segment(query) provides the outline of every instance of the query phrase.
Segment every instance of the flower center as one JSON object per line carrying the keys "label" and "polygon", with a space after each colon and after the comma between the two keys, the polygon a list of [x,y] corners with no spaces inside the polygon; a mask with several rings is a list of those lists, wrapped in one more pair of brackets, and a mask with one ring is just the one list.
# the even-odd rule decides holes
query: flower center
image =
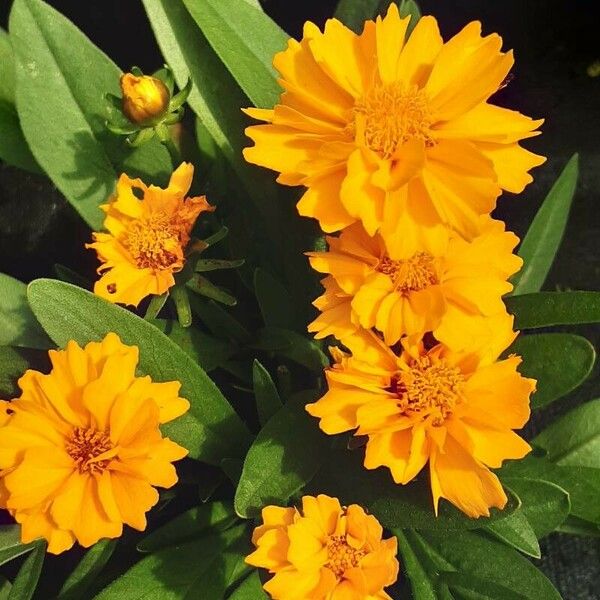
{"label": "flower center", "polygon": [[392,382],[391,390],[398,395],[398,407],[409,416],[416,414],[433,415],[433,425],[440,425],[450,415],[461,400],[462,388],[465,380],[459,368],[451,366],[442,360],[435,362],[428,356],[417,358],[411,362],[409,371],[401,371]]}
{"label": "flower center", "polygon": [[425,93],[416,87],[406,88],[400,83],[375,86],[361,99],[354,106],[355,131],[361,135],[366,146],[384,158],[392,158],[398,149],[406,142],[414,138],[422,139],[428,146],[434,143],[430,131],[432,120]]}
{"label": "flower center", "polygon": [[112,449],[113,445],[110,439],[106,433],[89,428],[76,427],[66,445],[66,451],[72,457],[81,473],[88,472],[94,473],[101,472],[105,469],[110,459],[100,460],[96,460],[98,456]]}
{"label": "flower center", "polygon": [[418,291],[439,283],[438,275],[436,269],[435,258],[429,254],[424,252],[420,252],[407,259],[401,260],[393,260],[386,256],[382,257],[376,268],[377,271],[387,275],[391,278],[396,290],[406,295],[410,292]]}
{"label": "flower center", "polygon": [[347,570],[358,566],[361,559],[366,555],[366,551],[362,549],[357,549],[350,546],[347,542],[345,536],[329,536],[327,542],[328,562],[325,566],[331,570],[338,578],[342,578]]}
{"label": "flower center", "polygon": [[149,268],[158,270],[167,269],[179,260],[177,251],[180,247],[179,232],[177,226],[165,214],[158,213],[146,218],[132,222],[127,231],[125,245],[139,268]]}

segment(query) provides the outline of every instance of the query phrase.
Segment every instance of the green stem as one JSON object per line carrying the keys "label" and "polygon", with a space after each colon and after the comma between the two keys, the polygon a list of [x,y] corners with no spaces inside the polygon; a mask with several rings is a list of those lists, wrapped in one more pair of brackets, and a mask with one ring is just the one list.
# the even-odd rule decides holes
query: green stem
{"label": "green stem", "polygon": [[156,132],[159,139],[169,153],[174,170],[183,162],[180,150],[171,137],[169,129],[166,125],[162,124],[156,127]]}

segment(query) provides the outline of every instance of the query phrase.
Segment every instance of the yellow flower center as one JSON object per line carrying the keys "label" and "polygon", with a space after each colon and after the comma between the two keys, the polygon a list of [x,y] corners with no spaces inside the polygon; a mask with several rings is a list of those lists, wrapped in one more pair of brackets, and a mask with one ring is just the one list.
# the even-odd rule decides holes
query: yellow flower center
{"label": "yellow flower center", "polygon": [[98,456],[112,449],[113,445],[110,439],[106,433],[89,428],[76,427],[66,445],[66,451],[76,463],[78,468],[81,473],[88,472],[95,473],[103,471],[108,464],[109,459],[101,460],[96,460]]}
{"label": "yellow flower center", "polygon": [[398,149],[406,142],[415,138],[421,139],[428,145],[434,144],[430,131],[432,121],[425,92],[415,87],[405,88],[400,82],[391,84],[375,86],[361,99],[357,102],[354,108],[354,128],[362,137],[366,146],[386,159],[392,158]]}
{"label": "yellow flower center", "polygon": [[376,268],[377,271],[389,276],[394,284],[395,289],[403,294],[407,294],[410,292],[418,291],[439,283],[435,258],[429,254],[424,252],[420,252],[407,259],[401,260],[393,260],[386,256],[380,259],[379,263]]}
{"label": "yellow flower center", "polygon": [[358,566],[361,559],[366,555],[366,551],[362,549],[357,549],[350,546],[347,541],[345,536],[341,535],[337,536],[329,536],[327,543],[328,561],[325,566],[331,570],[338,578],[342,578],[347,570]]}
{"label": "yellow flower center", "polygon": [[428,356],[417,358],[411,362],[409,371],[401,371],[392,383],[392,389],[398,396],[398,407],[409,416],[421,413],[434,416],[433,425],[440,425],[453,411],[462,398],[461,393],[465,379],[459,368],[451,366],[442,360],[435,362]]}
{"label": "yellow flower center", "polygon": [[132,222],[127,230],[125,245],[139,268],[148,268],[156,270],[163,270],[169,268],[178,261],[178,256],[176,251],[180,248],[179,229],[175,223],[165,215],[160,212],[149,217]]}

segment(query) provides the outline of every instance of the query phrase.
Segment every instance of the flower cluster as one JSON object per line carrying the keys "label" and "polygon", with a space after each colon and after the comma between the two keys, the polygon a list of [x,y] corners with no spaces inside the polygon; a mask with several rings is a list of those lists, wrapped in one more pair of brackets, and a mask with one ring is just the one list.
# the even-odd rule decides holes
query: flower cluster
{"label": "flower cluster", "polygon": [[293,41],[273,60],[285,90],[274,110],[248,109],[248,114],[267,123],[246,129],[255,144],[244,152],[248,161],[279,171],[279,183],[307,187],[298,205],[299,214],[316,218],[325,233],[341,232],[327,238],[328,251],[309,253],[311,266],[324,275],[325,293],[314,302],[321,313],[308,328],[320,338],[333,335],[348,351],[332,348],[334,364],[326,373],[329,389],[323,397],[306,408],[328,435],[350,432],[367,438],[364,466],[369,469],[386,466],[397,484],[407,484],[428,464],[435,512],[442,497],[472,517],[488,515],[490,507],[503,508],[508,500],[496,475],[490,471],[507,459],[524,457],[531,447],[512,430],[522,428],[529,416],[529,398],[536,383],[518,374],[519,357],[499,358],[514,340],[513,322],[501,298],[513,289],[508,280],[522,265],[513,251],[519,239],[490,216],[502,191],[519,192],[531,181],[529,170],[545,160],[519,146],[521,140],[536,135],[542,122],[494,105],[488,100],[504,83],[513,62],[512,52],[501,52],[502,40],[498,35],[481,36],[481,24],[472,22],[447,42],[442,41],[435,18],[423,17],[408,37],[409,18],[401,18],[394,2],[385,16],[367,22],[359,36],[334,19],[327,22],[323,32],[308,22],[301,42]]}

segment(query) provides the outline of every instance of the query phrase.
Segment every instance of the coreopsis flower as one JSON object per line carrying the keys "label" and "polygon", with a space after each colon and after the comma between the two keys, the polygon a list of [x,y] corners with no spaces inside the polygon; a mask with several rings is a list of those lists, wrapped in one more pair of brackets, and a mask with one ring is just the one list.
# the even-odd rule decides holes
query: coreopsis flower
{"label": "coreopsis flower", "polygon": [[247,109],[247,114],[268,124],[249,127],[246,133],[256,144],[243,153],[249,162],[279,171],[278,183],[307,186],[297,208],[301,215],[316,218],[325,232],[339,231],[359,219],[371,236],[379,229],[386,239],[401,231],[399,216],[404,213],[420,223],[444,222],[468,237],[478,232],[479,215],[490,213],[501,191],[520,192],[532,180],[527,171],[545,160],[521,147],[518,141],[535,135],[542,122],[491,104],[488,99],[502,86],[513,63],[513,52],[501,53],[502,38],[495,34],[482,37],[480,22],[472,22],[444,44],[434,17],[421,17],[409,38],[405,37],[410,18],[401,19],[396,5],[392,2],[386,16],[366,23],[359,36],[335,19],[328,20],[323,33],[311,22],[306,23],[302,41],[290,40],[287,49],[273,58],[284,92],[274,109]]}
{"label": "coreopsis flower", "polygon": [[106,214],[104,225],[108,232],[94,232],[92,243],[86,246],[95,250],[101,263],[98,272],[101,276],[94,286],[94,293],[112,302],[137,306],[141,300],[150,295],[161,295],[175,285],[175,274],[182,270],[185,263],[185,251],[190,239],[191,231],[199,214],[214,210],[204,196],[185,198],[193,178],[193,165],[183,162],[173,173],[167,189],[145,184],[139,179],[132,179],[123,173],[119,179],[115,194],[106,205],[100,206]]}
{"label": "coreopsis flower", "polygon": [[48,540],[48,551],[57,554],[69,549],[76,541],[87,547],[104,538],[114,538],[122,535],[123,523],[142,531],[146,526],[146,512],[159,501],[156,487],[170,488],[178,481],[173,462],[184,457],[188,451],[161,435],[159,425],[174,419],[189,410],[189,402],[178,395],[180,384],[176,382],[155,383],[148,377],[137,377],[138,348],[124,345],[115,333],[110,333],[100,342],[91,342],[83,348],[71,340],[65,350],[49,351],[52,368],[48,375],[30,369],[18,380],[21,396],[4,406],[8,415],[0,426],[0,502],[21,525],[21,537],[24,544],[40,537]]}
{"label": "coreopsis flower", "polygon": [[122,93],[123,114],[133,123],[144,124],[158,119],[164,115],[168,109],[170,98],[170,93],[166,85],[158,78],[146,75],[136,75],[132,73],[124,73],[119,80]]}
{"label": "coreopsis flower", "polygon": [[324,495],[302,497],[302,510],[272,506],[265,507],[262,512],[263,524],[255,529],[252,538],[256,550],[245,559],[248,564],[268,570],[273,576],[264,585],[265,590],[274,600],[294,600],[299,599],[324,600],[339,598],[374,600],[392,599],[383,589],[396,581],[399,569],[396,538],[382,539],[382,527],[374,516],[366,514],[360,506],[354,504],[343,508],[337,499]]}
{"label": "coreopsis flower", "polygon": [[530,451],[530,446],[513,431],[524,426],[530,416],[529,398],[535,387],[535,381],[521,376],[516,369],[522,360],[514,355],[499,361],[498,356],[514,338],[513,332],[497,326],[488,350],[455,352],[440,343],[428,349],[421,343],[405,338],[399,356],[373,336],[368,360],[358,355],[350,356],[337,349],[332,350],[336,364],[326,372],[329,389],[321,399],[307,406],[307,412],[320,419],[320,429],[332,435],[352,430],[357,436],[368,436],[364,464],[368,470],[386,466],[397,484],[407,484],[428,464],[434,508],[437,515],[439,499],[444,497],[472,518],[489,514],[490,507],[504,508],[507,497],[497,476],[488,469],[500,467],[504,460],[521,458]]}
{"label": "coreopsis flower", "polygon": [[[388,346],[397,343],[401,336],[432,331],[437,339],[454,348],[464,343],[463,325],[465,318],[490,316],[507,312],[501,297],[513,289],[507,278],[520,269],[523,260],[511,252],[520,240],[513,233],[505,231],[504,224],[486,216],[481,218],[481,234],[469,242],[444,226],[425,228],[407,228],[404,236],[387,245],[381,235],[369,236],[360,223],[355,223],[344,230],[339,237],[328,237],[329,251],[309,253],[311,266],[319,272],[328,274],[337,285],[332,297],[332,284],[328,282],[324,298],[315,304],[327,310],[308,328],[321,337],[332,334],[341,340],[350,333],[351,325],[380,330]],[[476,322],[485,325],[484,318]]]}

